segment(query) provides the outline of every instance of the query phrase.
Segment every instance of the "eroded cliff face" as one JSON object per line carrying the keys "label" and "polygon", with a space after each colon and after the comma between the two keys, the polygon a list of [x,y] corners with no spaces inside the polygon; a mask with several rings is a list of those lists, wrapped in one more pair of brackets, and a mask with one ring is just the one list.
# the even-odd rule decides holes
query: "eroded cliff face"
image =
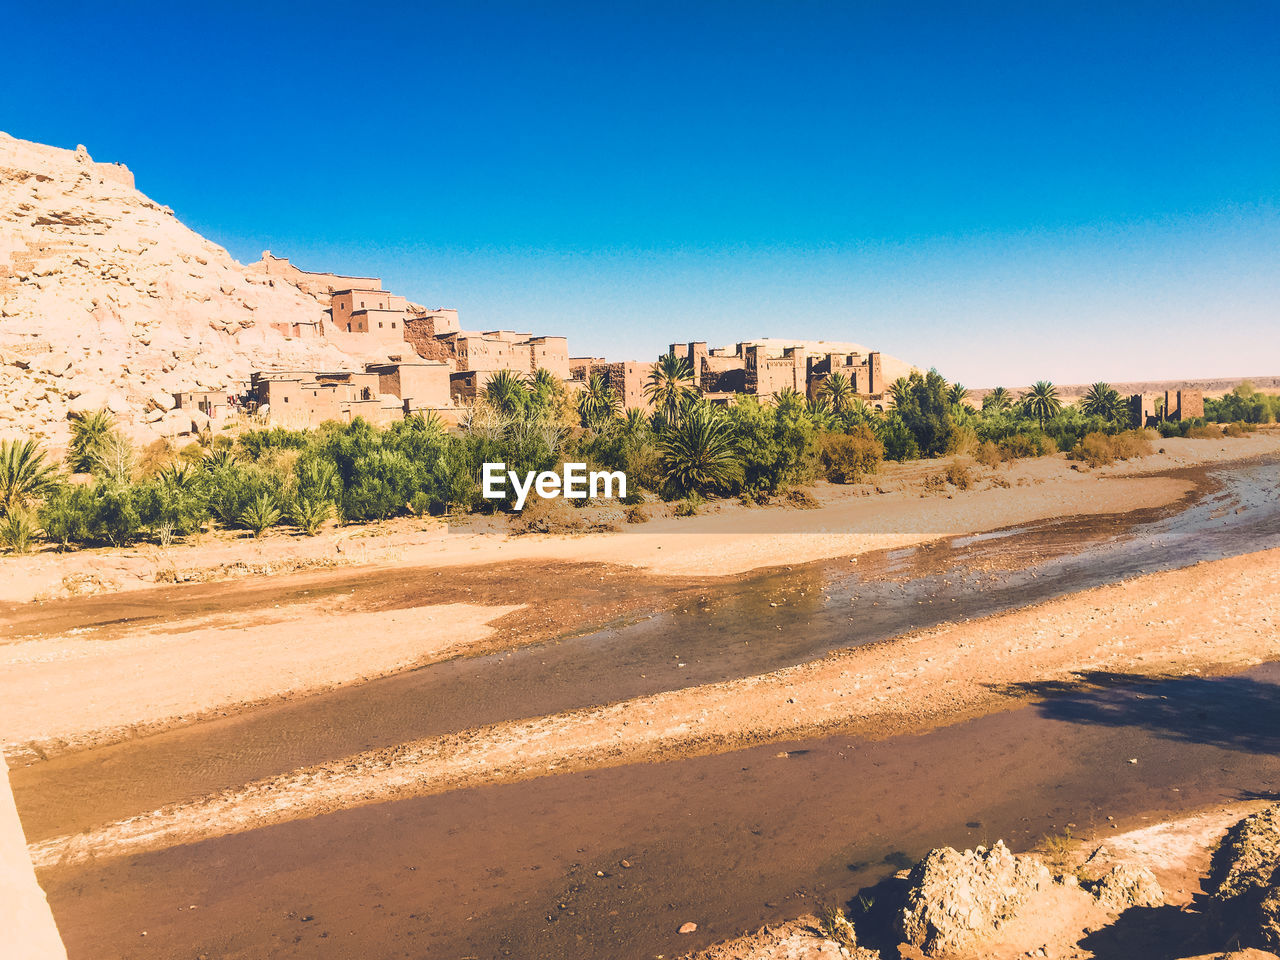
{"label": "eroded cliff face", "polygon": [[0,132],[0,437],[33,436],[59,444],[66,435],[68,411],[109,406],[139,438],[164,435],[163,397],[180,389],[219,389],[261,367],[348,369],[379,354],[347,335],[316,340],[290,339],[270,325],[274,323],[315,323],[323,317],[328,298],[303,292],[294,284],[247,270],[223,249],[180,223],[171,211],[136,190],[127,167],[94,162],[83,148],[71,151],[18,140]]}

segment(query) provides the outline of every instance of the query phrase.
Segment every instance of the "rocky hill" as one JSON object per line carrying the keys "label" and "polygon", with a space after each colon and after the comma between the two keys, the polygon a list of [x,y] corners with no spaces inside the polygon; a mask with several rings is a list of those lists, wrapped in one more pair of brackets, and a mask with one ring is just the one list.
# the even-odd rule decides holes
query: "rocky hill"
{"label": "rocky hill", "polygon": [[360,360],[376,358],[344,336],[313,340],[292,339],[272,328],[271,323],[315,323],[323,314],[328,298],[246,269],[223,249],[183,225],[170,210],[135,189],[132,174],[122,165],[94,162],[83,147],[70,151],[19,140],[0,132],[0,437],[33,436],[58,444],[66,436],[69,411],[109,406],[140,440],[165,435],[167,395],[182,389],[220,389],[262,367],[353,368]]}

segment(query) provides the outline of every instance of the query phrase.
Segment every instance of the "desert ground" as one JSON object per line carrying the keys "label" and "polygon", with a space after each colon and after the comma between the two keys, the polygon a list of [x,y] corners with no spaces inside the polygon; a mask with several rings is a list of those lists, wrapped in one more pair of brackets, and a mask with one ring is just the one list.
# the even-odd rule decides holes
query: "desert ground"
{"label": "desert ground", "polygon": [[[817,508],[722,506],[707,513],[576,535],[517,534],[500,520],[410,521],[256,540],[220,535],[177,547],[35,555],[2,560],[0,711],[16,809],[69,956],[347,956],[354,936],[369,956],[654,956],[759,957],[851,955],[807,931],[817,902],[846,903],[936,846],[1004,842],[1019,853],[1071,829],[1054,856],[1088,858],[1099,843],[1156,873],[1172,905],[1187,904],[1219,829],[1259,807],[1280,776],[1273,722],[1280,644],[1280,435],[1264,430],[1245,439],[1161,441],[1161,453],[1091,471],[1055,456],[975,473],[970,488],[927,492],[922,481],[938,464],[893,465],[864,485],[816,488]],[[1053,936],[975,947],[969,955],[1117,956],[1088,948],[1083,930],[1115,921],[1093,909],[1055,921]]]}

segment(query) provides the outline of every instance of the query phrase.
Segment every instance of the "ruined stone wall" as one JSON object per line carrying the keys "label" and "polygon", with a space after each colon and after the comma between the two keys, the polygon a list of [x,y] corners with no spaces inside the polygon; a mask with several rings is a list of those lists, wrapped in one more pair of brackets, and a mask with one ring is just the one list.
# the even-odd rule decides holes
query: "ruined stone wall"
{"label": "ruined stone wall", "polygon": [[404,324],[404,338],[423,359],[447,362],[455,369],[457,368],[456,342],[453,338],[437,339],[437,333],[447,332],[436,330],[436,316],[429,315],[424,317],[406,317]]}
{"label": "ruined stone wall", "polygon": [[1177,404],[1180,419],[1204,418],[1204,403],[1203,392],[1198,390],[1178,390],[1177,395]]}
{"label": "ruined stone wall", "polygon": [[602,373],[609,388],[621,398],[624,409],[638,408],[647,411],[652,410],[652,404],[645,394],[645,388],[652,365],[634,361],[607,363],[601,368],[593,368],[591,372],[598,372]]}
{"label": "ruined stone wall", "polygon": [[723,357],[703,356],[697,386],[702,393],[746,392],[747,388],[747,373],[745,361],[739,357]]}
{"label": "ruined stone wall", "polygon": [[259,262],[245,266],[246,272],[284,280],[293,284],[304,292],[320,298],[327,298],[339,290],[358,289],[382,290],[381,278],[344,276],[330,273],[305,271],[293,266],[288,258],[275,257],[268,251],[264,251]]}

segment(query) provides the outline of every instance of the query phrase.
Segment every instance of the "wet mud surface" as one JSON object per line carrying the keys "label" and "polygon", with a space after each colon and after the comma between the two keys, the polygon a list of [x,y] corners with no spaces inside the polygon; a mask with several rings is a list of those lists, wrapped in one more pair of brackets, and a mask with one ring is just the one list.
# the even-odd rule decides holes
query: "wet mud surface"
{"label": "wet mud surface", "polygon": [[[633,958],[669,956],[812,910],[819,900],[842,904],[934,846],[989,844],[1000,837],[1017,849],[1071,827],[1076,835],[1142,824],[1146,818],[1276,792],[1280,778],[1280,665],[1267,665],[1237,676],[1144,682],[1113,675],[1028,694],[1050,696],[1042,703],[919,735],[866,743],[838,737],[759,747],[724,755],[560,776],[361,808],[89,867],[46,870],[41,877],[73,960],[104,957]],[[699,924],[692,937],[675,933],[689,919]]]}

